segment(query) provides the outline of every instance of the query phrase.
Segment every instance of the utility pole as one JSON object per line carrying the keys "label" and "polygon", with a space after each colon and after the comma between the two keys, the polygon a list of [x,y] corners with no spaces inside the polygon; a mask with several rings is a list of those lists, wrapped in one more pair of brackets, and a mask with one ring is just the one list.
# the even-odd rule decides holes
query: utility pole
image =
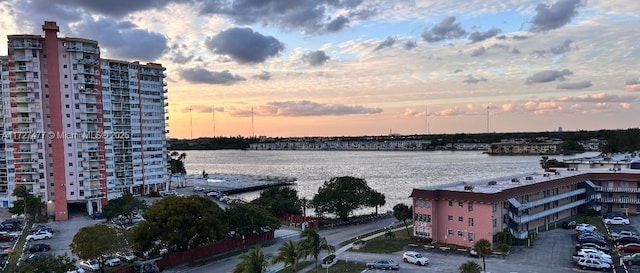
{"label": "utility pole", "polygon": [[215,105],[213,105],[212,108],[212,114],[213,130],[213,136],[215,139]]}
{"label": "utility pole", "polygon": [[193,139],[193,127],[192,112],[192,108],[189,108],[190,118],[190,138]]}
{"label": "utility pole", "polygon": [[254,123],[254,109],[252,106],[251,111],[251,123],[252,137],[255,138]]}
{"label": "utility pole", "polygon": [[486,119],[487,129],[487,133],[490,133],[489,117],[490,115],[490,106],[488,105],[486,109],[487,109],[487,114],[486,118],[487,120]]}

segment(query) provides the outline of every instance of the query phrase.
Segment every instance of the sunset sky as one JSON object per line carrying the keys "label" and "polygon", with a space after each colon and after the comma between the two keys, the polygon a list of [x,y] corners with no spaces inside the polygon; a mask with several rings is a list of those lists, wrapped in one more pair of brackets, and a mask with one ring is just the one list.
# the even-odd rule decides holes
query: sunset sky
{"label": "sunset sky", "polygon": [[[169,136],[176,138],[223,136],[346,136],[400,134],[424,134],[535,131],[616,129],[637,128],[640,120],[640,0],[554,0],[550,1],[506,0],[467,1],[457,0],[234,0],[112,0],[108,1],[66,0],[0,0],[0,36],[19,33],[42,34],[41,26],[45,20],[56,21],[61,28],[60,36],[91,38],[99,41],[102,57],[160,63],[167,67],[169,96]],[[0,44],[0,55],[7,54],[6,41]]]}

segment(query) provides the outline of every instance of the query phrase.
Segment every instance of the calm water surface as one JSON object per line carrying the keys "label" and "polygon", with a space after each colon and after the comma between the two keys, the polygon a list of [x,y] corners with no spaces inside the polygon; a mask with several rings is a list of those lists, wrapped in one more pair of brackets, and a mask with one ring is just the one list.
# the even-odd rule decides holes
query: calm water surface
{"label": "calm water surface", "polygon": [[[209,173],[229,173],[296,177],[298,181],[295,187],[301,197],[312,198],[324,181],[340,176],[352,176],[366,179],[368,186],[386,195],[386,204],[380,211],[391,210],[396,203],[410,204],[409,196],[413,188],[453,182],[480,180],[540,171],[539,156],[490,156],[478,151],[439,151],[417,152],[387,151],[263,151],[217,150],[215,151],[185,151],[187,155],[185,163],[188,174],[201,174],[204,169]],[[250,200],[260,195],[255,192],[240,195],[241,199]]]}

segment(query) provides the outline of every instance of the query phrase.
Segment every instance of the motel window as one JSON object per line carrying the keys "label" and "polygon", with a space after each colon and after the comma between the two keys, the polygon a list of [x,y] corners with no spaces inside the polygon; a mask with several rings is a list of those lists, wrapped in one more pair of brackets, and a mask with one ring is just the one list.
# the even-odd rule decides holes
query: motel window
{"label": "motel window", "polygon": [[468,241],[474,241],[475,239],[474,233],[470,232],[468,234]]}
{"label": "motel window", "polygon": [[497,219],[493,219],[493,228],[496,228],[497,226]]}
{"label": "motel window", "polygon": [[463,237],[463,231],[459,230],[458,229],[458,233],[457,231],[459,237]]}
{"label": "motel window", "polygon": [[474,222],[473,218],[468,218],[468,224],[470,227],[474,226]]}
{"label": "motel window", "polygon": [[497,203],[494,203],[493,206],[492,212],[497,212]]}
{"label": "motel window", "polygon": [[471,202],[469,202],[468,207],[468,211],[473,211],[473,203]]}
{"label": "motel window", "polygon": [[450,206],[450,208],[453,204],[453,202],[452,201],[448,201],[448,206]]}
{"label": "motel window", "polygon": [[453,216],[452,215],[448,215],[448,220],[451,221],[453,220]]}
{"label": "motel window", "polygon": [[453,230],[452,229],[448,229],[447,231],[447,235],[450,236],[454,235],[453,234]]}
{"label": "motel window", "polygon": [[463,218],[461,215],[459,218],[458,216],[458,221],[461,222],[463,222]]}
{"label": "motel window", "polygon": [[430,223],[431,221],[431,215],[427,214],[426,217],[426,219],[427,217],[426,222]]}
{"label": "motel window", "polygon": [[629,208],[629,204],[620,204],[620,208],[627,209],[625,208]]}
{"label": "motel window", "polygon": [[458,201],[458,206],[461,207],[463,207],[464,203],[460,201],[459,203]]}

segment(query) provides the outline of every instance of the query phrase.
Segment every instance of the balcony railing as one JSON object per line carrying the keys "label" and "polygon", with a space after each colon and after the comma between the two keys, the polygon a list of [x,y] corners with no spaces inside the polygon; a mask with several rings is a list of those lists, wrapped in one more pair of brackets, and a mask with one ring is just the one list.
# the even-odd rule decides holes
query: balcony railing
{"label": "balcony railing", "polygon": [[636,193],[640,193],[640,188],[634,187],[599,187],[599,189],[597,190],[604,192],[621,192]]}
{"label": "balcony railing", "polygon": [[545,210],[541,212],[527,215],[521,215],[521,216],[513,214],[510,210],[508,214],[511,219],[520,224],[530,222],[552,214],[560,212],[573,208],[586,203],[588,201],[583,199],[570,203],[553,208]]}
{"label": "balcony railing", "polygon": [[566,198],[573,196],[575,196],[586,192],[586,189],[582,188],[576,190],[544,198],[525,203],[523,203],[519,209],[519,210],[523,210],[542,205],[548,203]]}
{"label": "balcony railing", "polygon": [[632,198],[618,198],[604,197],[599,200],[602,203],[610,203],[629,204],[640,204],[640,199]]}

